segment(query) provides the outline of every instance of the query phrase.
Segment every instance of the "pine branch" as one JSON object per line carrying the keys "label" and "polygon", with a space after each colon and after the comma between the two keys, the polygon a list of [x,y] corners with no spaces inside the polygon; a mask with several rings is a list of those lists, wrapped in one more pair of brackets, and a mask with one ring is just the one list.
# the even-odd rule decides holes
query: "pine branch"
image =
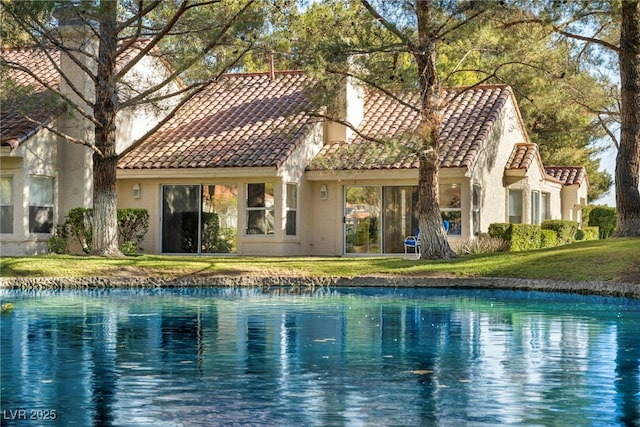
{"label": "pine branch", "polygon": [[142,22],[143,22],[143,18],[154,10],[160,5],[162,4],[162,0],[156,0],[148,4],[142,9],[141,9],[143,2],[140,0],[138,4],[138,13],[134,14],[129,20],[123,21],[119,27],[119,32],[129,27],[135,22],[137,22],[135,36],[129,38],[137,39],[140,34],[143,27]]}
{"label": "pine branch", "polygon": [[[550,24],[553,31],[571,39],[583,41],[588,43],[595,44],[618,53],[620,52],[620,47],[592,36],[586,36],[570,32],[564,29],[571,23],[592,14],[585,14],[572,21],[558,25]],[[499,28],[504,29],[520,25],[529,24],[545,25],[550,23],[549,21],[538,18],[529,18],[525,19],[517,20],[502,24]],[[604,13],[603,11],[598,13]]]}
{"label": "pine branch", "polygon": [[[90,121],[94,125],[101,127],[101,124],[94,119],[93,115],[83,109],[74,102],[57,88],[42,79],[33,71],[17,63],[4,60],[4,58],[0,56],[0,63],[13,69],[24,73],[28,75],[41,85],[62,99],[81,115]],[[92,103],[88,103],[84,97],[80,98],[91,107],[95,106]],[[56,65],[53,67],[60,73],[60,68]],[[45,50],[45,55],[52,60],[49,54]]]}
{"label": "pine branch", "polygon": [[366,0],[361,0],[361,3],[373,17],[389,31],[400,39],[407,46],[412,50],[415,48],[415,45],[411,39],[410,39],[392,23],[381,16],[375,8]]}
{"label": "pine branch", "polygon": [[557,26],[553,26],[554,31],[566,37],[598,45],[618,53],[621,51],[620,47],[612,44],[600,39],[593,37],[580,35],[563,30]]}
{"label": "pine branch", "polygon": [[[184,65],[181,69],[175,70],[162,81],[123,103],[122,106],[124,108],[129,107],[136,103],[141,101],[145,97],[152,94],[165,87],[179,78],[180,74],[189,68],[199,60],[217,44],[225,35],[237,18],[242,15],[255,0],[251,0],[246,3],[244,7],[228,20],[217,36],[212,39],[200,52],[200,54],[194,57]],[[233,61],[234,65],[249,49],[248,46],[239,56],[236,60]],[[121,78],[124,74],[122,69],[117,76]],[[150,43],[144,50],[148,52],[152,43]],[[228,67],[222,68],[226,71]],[[136,56],[139,57],[140,53]]]}
{"label": "pine branch", "polygon": [[87,142],[78,138],[73,137],[59,130],[55,127],[52,127],[47,124],[43,122],[33,118],[25,114],[20,114],[24,119],[59,136],[72,143],[88,147],[98,155],[104,159],[104,154],[93,144]]}
{"label": "pine branch", "polygon": [[617,150],[619,150],[620,146],[619,140],[618,139],[614,133],[608,127],[606,122],[600,114],[599,113],[597,117],[599,123],[603,129],[612,141]]}
{"label": "pine branch", "polygon": [[[486,12],[488,9],[483,9],[466,18],[464,21],[458,23],[452,27],[441,33],[436,33],[436,40],[442,40],[449,34],[468,24],[470,22]],[[443,26],[440,28],[444,28],[444,24]]]}
{"label": "pine branch", "polygon": [[[114,77],[117,81],[120,79],[128,72],[158,44],[177,23],[180,18],[187,10],[188,1],[183,1],[179,9],[174,14],[171,19],[161,30],[156,33],[152,39],[148,41],[135,57],[130,60],[118,71]],[[118,49],[116,56],[122,55],[122,54],[137,41],[132,40],[130,43],[126,44]],[[118,33],[126,28],[120,25],[117,30]]]}

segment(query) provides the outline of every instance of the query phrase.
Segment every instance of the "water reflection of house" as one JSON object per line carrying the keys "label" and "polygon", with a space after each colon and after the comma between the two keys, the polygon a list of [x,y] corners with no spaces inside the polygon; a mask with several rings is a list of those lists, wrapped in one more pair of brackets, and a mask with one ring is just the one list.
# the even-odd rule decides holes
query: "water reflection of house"
{"label": "water reflection of house", "polygon": [[[520,408],[524,389],[534,404],[559,399],[573,411],[581,411],[588,406],[614,408],[607,411],[634,414],[638,404],[637,377],[619,378],[621,374],[637,372],[639,349],[631,344],[637,334],[634,322],[615,322],[618,311],[598,310],[597,321],[588,316],[570,317],[557,297],[547,312],[521,310],[519,296],[512,305],[504,294],[502,307],[476,305],[464,300],[450,305],[440,298],[416,300],[373,298],[374,303],[356,298],[334,299],[335,295],[300,296],[297,303],[276,307],[274,297],[253,289],[228,289],[223,299],[211,298],[204,289],[185,296],[172,295],[126,294],[99,305],[78,299],[61,301],[58,295],[45,294],[52,305],[36,303],[39,316],[15,315],[2,321],[3,406],[19,402],[66,402],[58,414],[63,425],[128,424],[132,413],[146,417],[147,422],[164,424],[167,414],[196,403],[183,400],[197,396],[197,407],[214,408],[222,413],[237,414],[239,402],[270,402],[260,406],[276,413],[280,404],[303,419],[302,425],[319,425],[319,414],[337,414],[348,417],[383,395],[405,419],[418,420],[427,413],[445,418],[453,415],[440,405],[468,398],[466,409],[486,400],[487,387],[492,388],[493,407],[511,409],[503,416],[513,416],[513,408]],[[594,371],[593,360],[611,360],[609,369]],[[179,394],[192,385],[207,388],[206,393]],[[359,419],[375,424],[376,412],[357,414]],[[64,305],[78,309],[77,315],[65,316]],[[548,394],[549,383],[558,388],[556,398]],[[386,384],[385,390],[371,390],[370,385]],[[507,378],[498,390],[492,381]],[[253,408],[242,413],[256,416]],[[603,393],[589,393],[595,387]]]}

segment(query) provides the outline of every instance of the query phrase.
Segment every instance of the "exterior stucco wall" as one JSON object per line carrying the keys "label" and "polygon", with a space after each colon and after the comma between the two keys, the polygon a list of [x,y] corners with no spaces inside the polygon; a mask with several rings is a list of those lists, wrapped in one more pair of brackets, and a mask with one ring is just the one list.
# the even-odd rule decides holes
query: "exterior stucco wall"
{"label": "exterior stucco wall", "polygon": [[[345,85],[338,94],[338,103],[340,107],[339,119],[343,120],[356,128],[360,125],[364,117],[364,104],[365,92],[363,86],[354,79],[350,77],[345,79]],[[356,133],[349,127],[344,124],[328,121],[324,125],[324,137],[325,143],[348,141]]]}
{"label": "exterior stucco wall", "polygon": [[[91,207],[93,198],[93,151],[87,147],[69,142],[61,142],[59,153],[61,169],[61,189],[60,208],[63,216],[71,209],[78,207]],[[120,153],[157,124],[178,100],[168,99],[156,105],[141,105],[131,109],[120,111],[116,118],[116,151]],[[123,102],[129,97],[126,92],[130,88],[141,90],[159,82],[167,76],[169,72],[163,62],[157,58],[147,56],[134,66],[125,76],[126,85],[121,85],[119,96]],[[59,127],[61,131],[77,139],[91,143],[94,141],[94,127],[90,121],[73,109],[59,120]],[[71,84],[83,94],[86,99],[92,100],[94,96],[94,86],[84,73],[66,54],[61,54],[61,68]],[[83,101],[63,78],[60,90],[78,105],[83,106]],[[80,56],[91,70],[96,66],[86,56]],[[161,93],[177,89],[177,83],[171,83]],[[77,32],[69,30],[70,37],[77,37]],[[91,114],[91,108],[84,107],[85,111]]]}
{"label": "exterior stucco wall", "polygon": [[581,224],[582,222],[582,208],[587,205],[587,200],[588,186],[585,182],[580,185],[576,184],[562,187],[562,202],[561,207],[562,215],[562,219],[577,221]]}
{"label": "exterior stucco wall", "polygon": [[[522,222],[525,224],[532,224],[537,223],[532,216],[532,194],[535,190],[540,193],[546,193],[548,196],[548,201],[549,205],[546,214],[546,219],[563,219],[563,215],[561,207],[562,202],[561,197],[562,185],[557,182],[545,179],[542,169],[536,163],[527,171],[527,175],[518,179],[513,177],[507,178],[509,183],[504,192],[505,200],[508,200],[508,194],[509,190],[522,190]],[[507,223],[509,217],[508,206],[506,203],[504,213]]]}
{"label": "exterior stucco wall", "polygon": [[479,195],[480,215],[480,233],[488,232],[489,224],[507,222],[508,217],[506,213],[507,201],[504,178],[505,168],[515,144],[528,141],[527,137],[519,123],[518,113],[511,98],[501,112],[482,149],[478,154],[477,160],[467,174],[470,179],[471,186],[476,185],[480,187]]}
{"label": "exterior stucco wall", "polygon": [[[118,171],[118,208],[146,208],[151,218],[149,230],[141,246],[145,253],[161,253],[162,203],[162,185],[196,184],[237,185],[238,196],[237,216],[237,254],[251,256],[288,256],[309,254],[304,248],[307,240],[308,229],[306,219],[308,215],[307,195],[310,191],[309,184],[304,178],[304,168],[308,162],[321,148],[322,127],[318,125],[309,134],[303,143],[291,153],[287,161],[279,169],[271,168],[233,168],[154,170],[135,171],[123,170]],[[245,234],[246,216],[246,191],[248,183],[272,183],[274,187],[275,208],[274,213],[274,235],[253,235]],[[285,224],[286,184],[298,184],[297,225],[297,233],[294,237],[286,235]],[[139,186],[140,198],[133,198],[133,185]]]}
{"label": "exterior stucco wall", "polygon": [[[161,253],[162,225],[162,185],[232,185],[237,187],[238,204],[237,209],[237,255],[246,255],[264,256],[273,255],[299,255],[302,240],[301,233],[303,226],[303,222],[299,220],[297,225],[299,234],[295,236],[286,236],[284,228],[284,212],[281,201],[286,193],[284,180],[274,174],[252,175],[247,170],[245,176],[237,177],[208,174],[203,170],[200,176],[182,177],[173,177],[169,176],[147,179],[143,177],[122,179],[118,179],[118,208],[146,208],[150,217],[150,224],[149,229],[141,245],[142,251],[146,253]],[[248,183],[272,183],[274,187],[275,209],[275,231],[273,235],[245,235],[246,215],[246,189]],[[140,199],[133,198],[133,185],[138,185],[140,192]]]}
{"label": "exterior stucco wall", "polygon": [[[158,124],[160,120],[166,116],[179,101],[179,97],[172,97],[157,103],[149,104],[141,104],[129,109],[123,110],[119,112],[116,123],[117,128],[116,145],[116,151],[120,153]],[[129,96],[127,92],[129,86],[137,90],[131,95],[136,96],[137,92],[158,85],[169,76],[169,72],[164,63],[156,57],[145,56],[123,77],[127,84],[121,86],[119,96],[125,103]],[[179,89],[177,83],[173,82],[160,89],[154,96],[167,95],[173,93]]]}
{"label": "exterior stucco wall", "polygon": [[[305,215],[301,218],[304,223],[305,239],[303,247],[309,255],[320,256],[334,256],[343,254],[342,238],[343,234],[343,208],[344,192],[342,183],[335,180],[308,181],[309,190],[304,196],[305,206],[306,204]],[[327,189],[327,198],[323,200],[320,196],[320,189],[324,184]]]}
{"label": "exterior stucco wall", "polygon": [[[93,152],[87,147],[69,142],[60,141],[59,157],[61,174],[60,179],[60,185],[61,191],[59,200],[61,215],[66,215],[70,209],[78,207],[91,207],[93,192],[92,158]],[[83,98],[92,103],[95,98],[95,90],[93,82],[78,65],[76,60],[95,73],[97,65],[88,56],[76,52],[74,61],[66,51],[60,53],[60,68],[66,78],[61,80],[60,91],[88,115],[92,115],[92,108],[84,102]],[[93,125],[77,111],[71,109],[59,120],[58,129],[65,134],[82,141],[93,143],[95,130]],[[70,46],[77,47],[97,55],[98,45],[97,41],[92,39],[89,31],[71,26],[64,26],[60,28]]]}
{"label": "exterior stucco wall", "polygon": [[[319,256],[344,256],[344,241],[345,237],[344,220],[345,187],[350,186],[417,186],[418,174],[417,170],[379,170],[377,171],[349,172],[313,172],[307,174],[310,184],[311,191],[306,195],[306,202],[310,206],[306,211],[309,215],[304,219],[307,232],[307,240],[305,245],[308,249],[308,255]],[[450,235],[449,240],[452,246],[470,237],[471,217],[468,213],[471,204],[469,184],[469,180],[464,175],[464,170],[459,168],[441,170],[439,185],[456,184],[461,186],[462,234],[458,236]],[[326,200],[320,199],[320,189],[322,185],[327,186],[328,196]],[[413,234],[414,230],[405,230],[407,235]]]}
{"label": "exterior stucco wall", "polygon": [[[64,217],[72,208],[83,207],[87,208],[92,207],[93,191],[93,175],[92,170],[93,166],[92,151],[86,147],[68,142],[64,141],[60,141],[59,159],[60,165],[60,194],[59,203],[61,214]],[[66,118],[65,122],[70,119]]]}
{"label": "exterior stucco wall", "polygon": [[0,175],[12,177],[13,205],[13,233],[0,233],[0,255],[5,256],[15,256],[29,254],[39,254],[47,252],[47,241],[50,234],[34,233],[29,232],[29,208],[30,204],[29,185],[30,176],[43,176],[53,178],[54,191],[53,198],[53,212],[54,224],[64,221],[64,215],[61,211],[58,202],[61,189],[59,166],[57,159],[58,148],[55,135],[46,130],[43,130],[11,152],[3,152],[0,158]]}

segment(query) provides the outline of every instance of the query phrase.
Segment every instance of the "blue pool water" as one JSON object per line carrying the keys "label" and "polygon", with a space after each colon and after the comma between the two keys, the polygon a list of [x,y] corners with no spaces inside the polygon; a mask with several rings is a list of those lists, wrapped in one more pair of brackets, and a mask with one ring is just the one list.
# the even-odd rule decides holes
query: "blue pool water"
{"label": "blue pool water", "polygon": [[304,296],[250,289],[199,288],[192,289],[73,291],[0,291],[1,302],[13,301],[14,309],[1,317],[1,425],[85,426],[94,425],[140,426],[281,425],[301,426],[462,425],[583,426],[636,425],[640,424],[640,300],[518,291],[439,289],[322,289]]}

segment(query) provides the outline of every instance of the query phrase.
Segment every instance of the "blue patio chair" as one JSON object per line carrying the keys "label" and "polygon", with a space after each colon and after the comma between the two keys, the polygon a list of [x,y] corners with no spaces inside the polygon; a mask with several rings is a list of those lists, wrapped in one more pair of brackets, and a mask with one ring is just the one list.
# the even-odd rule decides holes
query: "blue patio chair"
{"label": "blue patio chair", "polygon": [[[413,249],[413,253],[419,260],[420,256],[420,241],[419,237],[420,233],[418,230],[415,236],[409,236],[405,237],[404,242],[404,246],[405,258],[407,258],[407,255],[412,253],[412,252],[409,252],[409,249]],[[450,227],[450,222],[447,220],[443,220],[443,227],[446,234],[448,234]]]}
{"label": "blue patio chair", "polygon": [[407,258],[407,255],[410,254],[409,249],[413,249],[413,253],[415,254],[416,258],[420,258],[420,247],[419,230],[415,236],[409,236],[405,237],[404,242],[404,246],[405,258]]}

